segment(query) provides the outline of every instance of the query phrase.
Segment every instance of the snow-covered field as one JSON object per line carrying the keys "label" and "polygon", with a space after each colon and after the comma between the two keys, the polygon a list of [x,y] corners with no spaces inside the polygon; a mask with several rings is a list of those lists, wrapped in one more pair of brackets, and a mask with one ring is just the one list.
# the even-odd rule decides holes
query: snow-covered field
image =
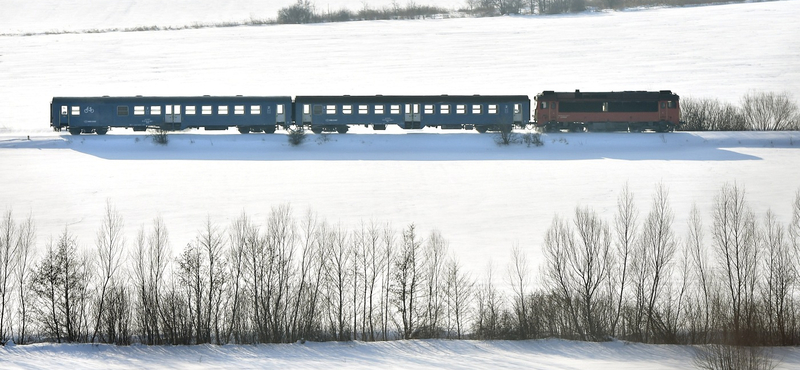
{"label": "snow-covered field", "polygon": [[[317,343],[246,346],[196,346],[152,347],[138,346],[124,347],[80,345],[58,345],[46,344],[0,348],[0,367],[7,370],[28,369],[287,369],[397,369],[416,370],[439,369],[496,369],[563,370],[612,369],[684,370],[693,366],[694,349],[686,346],[662,345],[649,345],[621,342],[587,343],[558,340],[502,341],[471,341],[416,340],[378,343]],[[796,369],[800,364],[800,351],[795,348],[776,348],[773,355],[780,363],[776,369]]]}
{"label": "snow-covered field", "polygon": [[[423,233],[437,228],[450,243],[450,250],[478,277],[490,262],[503,270],[515,243],[538,265],[543,235],[555,214],[569,216],[576,205],[590,205],[610,222],[619,190],[628,182],[644,214],[658,182],[668,186],[679,236],[693,202],[708,217],[714,195],[725,182],[744,184],[753,209],[760,214],[771,208],[784,222],[790,217],[790,204],[800,186],[800,133],[549,134],[543,147],[498,147],[491,135],[431,130],[379,133],[357,129],[348,135],[311,136],[301,147],[289,147],[284,134],[269,135],[191,132],[172,135],[168,147],[155,146],[145,136],[117,129],[104,136],[69,136],[48,131],[48,109],[51,96],[128,95],[475,94],[535,94],[544,90],[672,90],[684,96],[714,97],[733,102],[750,89],[791,92],[800,99],[800,0],[698,7],[591,13],[550,17],[518,17],[196,29],[176,31],[0,37],[0,208],[11,208],[19,218],[31,212],[38,226],[40,246],[68,226],[84,247],[91,247],[106,200],[114,204],[125,219],[128,238],[158,215],[164,219],[175,251],[190,241],[207,216],[224,227],[243,211],[262,221],[272,206],[290,203],[298,216],[310,208],[328,221],[352,228],[364,221],[389,222],[398,230],[414,221]],[[321,344],[253,347],[125,348],[37,345],[1,350],[0,368],[103,368],[107,367],[224,368],[232,361],[246,367],[318,368],[322,366],[424,368],[635,368],[686,368],[691,350],[683,347],[557,342],[421,342],[370,344]],[[151,3],[150,19],[141,15],[142,0],[84,10],[96,1],[0,1],[0,33],[123,27],[135,24],[168,26],[171,19]],[[178,22],[240,20],[249,11],[260,17],[258,2],[170,1],[165,7],[186,8]],[[799,364],[796,352],[789,352],[790,364]]]}

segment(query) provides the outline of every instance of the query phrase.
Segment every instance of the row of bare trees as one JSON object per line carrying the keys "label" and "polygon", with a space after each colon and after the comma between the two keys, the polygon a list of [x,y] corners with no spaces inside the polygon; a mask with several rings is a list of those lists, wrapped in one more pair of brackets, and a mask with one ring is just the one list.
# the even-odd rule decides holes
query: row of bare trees
{"label": "row of bare trees", "polygon": [[481,279],[473,278],[451,253],[444,237],[437,230],[423,237],[413,223],[396,232],[388,225],[371,222],[349,229],[320,220],[311,211],[297,218],[288,206],[275,207],[261,223],[244,213],[224,228],[207,218],[193,240],[173,256],[168,230],[160,217],[139,228],[133,241],[127,240],[122,216],[109,203],[92,247],[83,247],[68,229],[47,243],[37,257],[35,227],[31,217],[18,222],[9,210],[0,223],[0,340],[27,344],[33,341],[168,344],[280,343],[307,340],[381,340],[423,338],[521,339],[555,337],[594,341],[616,338],[653,343],[707,343],[793,345],[800,343],[800,312],[798,270],[800,239],[800,193],[792,205],[793,218],[783,225],[771,211],[759,216],[750,209],[744,189],[735,184],[722,187],[714,200],[711,221],[707,226],[694,206],[685,225],[675,225],[667,187],[658,185],[646,214],[640,214],[633,194],[626,186],[619,194],[615,214],[607,220],[590,207],[577,207],[572,218],[555,217],[543,240],[543,256],[538,275],[525,253],[515,245],[507,269],[489,269]]}
{"label": "row of bare trees", "polygon": [[526,334],[531,337],[556,336],[585,340],[601,340],[613,337],[652,343],[722,343],[740,345],[797,345],[800,341],[800,326],[798,322],[798,270],[800,239],[800,193],[793,204],[794,216],[788,225],[780,223],[772,211],[758,217],[750,208],[743,188],[735,184],[724,186],[714,199],[713,221],[707,231],[696,207],[692,209],[681,238],[664,186],[658,186],[649,211],[640,222],[632,193],[625,188],[619,197],[617,211],[612,221],[606,221],[590,208],[578,207],[571,222],[557,217],[548,231],[545,240],[544,292],[530,296],[529,306],[538,306],[538,316],[530,316],[534,329]]}
{"label": "row of bare trees", "polygon": [[681,118],[685,123],[681,129],[691,131],[738,131],[749,130],[762,131],[795,130],[800,129],[800,109],[789,92],[759,92],[751,91],[742,97],[738,106],[733,104],[707,98],[691,98],[683,99],[681,103]]}

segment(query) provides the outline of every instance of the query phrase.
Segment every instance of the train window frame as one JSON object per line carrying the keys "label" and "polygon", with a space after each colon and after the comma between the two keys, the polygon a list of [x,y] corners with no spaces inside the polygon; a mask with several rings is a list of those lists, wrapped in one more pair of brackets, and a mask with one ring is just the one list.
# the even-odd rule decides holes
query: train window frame
{"label": "train window frame", "polygon": [[541,109],[548,109],[547,102],[541,102]]}
{"label": "train window frame", "polygon": [[397,104],[393,104],[391,105],[390,106],[390,114],[402,114],[401,109],[401,105]]}
{"label": "train window frame", "polygon": [[425,105],[424,106],[424,114],[432,115],[435,114],[435,106],[432,104],[427,104]]}
{"label": "train window frame", "polygon": [[229,112],[229,107],[226,105],[219,105],[217,108],[217,114],[220,115],[227,115]]}
{"label": "train window frame", "polygon": [[129,114],[129,107],[127,106],[117,106],[117,116],[123,116],[121,117],[128,116]]}
{"label": "train window frame", "polygon": [[464,104],[457,104],[456,107],[456,114],[466,114],[466,105]]}
{"label": "train window frame", "polygon": [[381,104],[374,106],[374,113],[382,115],[385,114],[385,106]]}
{"label": "train window frame", "polygon": [[159,105],[155,105],[150,107],[150,115],[161,115],[161,106]]}
{"label": "train window frame", "polygon": [[325,113],[328,115],[336,115],[337,113],[337,105],[333,104],[329,104],[325,106]]}
{"label": "train window frame", "polygon": [[483,110],[483,106],[480,104],[473,104],[472,107],[472,114],[478,114],[478,115],[482,114]]}
{"label": "train window frame", "polygon": [[363,115],[368,114],[369,112],[369,106],[367,105],[358,105],[358,114]]}
{"label": "train window frame", "polygon": [[672,109],[676,108],[676,104],[677,105],[675,101],[669,101],[668,104],[668,108],[670,109]]}
{"label": "train window frame", "polygon": [[450,114],[450,105],[448,104],[441,104],[440,107],[440,114]]}
{"label": "train window frame", "polygon": [[235,105],[234,108],[234,114],[237,115],[244,115],[245,113],[245,106],[243,105]]}
{"label": "train window frame", "polygon": [[342,113],[346,115],[351,115],[352,113],[352,105],[343,105],[342,108]]}
{"label": "train window frame", "polygon": [[603,102],[602,107],[602,112],[608,112],[609,110],[609,103],[607,102]]}
{"label": "train window frame", "polygon": [[136,116],[140,116],[145,115],[145,110],[146,112],[145,106],[134,106],[134,115]]}
{"label": "train window frame", "polygon": [[497,104],[489,104],[488,106],[487,113],[490,114],[495,115],[493,114],[498,114],[498,108],[499,108]]}
{"label": "train window frame", "polygon": [[186,106],[185,107],[185,114],[188,115],[196,115],[196,106],[192,105],[188,105]]}
{"label": "train window frame", "polygon": [[313,114],[316,115],[321,115],[323,112],[323,105],[315,104],[313,107]]}
{"label": "train window frame", "polygon": [[68,114],[69,109],[68,106],[61,106],[61,115],[63,116],[67,116]]}
{"label": "train window frame", "polygon": [[166,105],[164,111],[165,115],[172,115],[173,113],[172,105],[168,105],[170,104]]}
{"label": "train window frame", "polygon": [[306,115],[310,115],[311,113],[311,106],[308,104],[304,104],[303,107],[303,114]]}
{"label": "train window frame", "polygon": [[213,110],[211,105],[205,105],[204,107],[203,105],[201,111],[202,115],[211,115],[213,114]]}
{"label": "train window frame", "polygon": [[80,106],[72,106],[71,109],[70,115],[73,116],[80,116]]}
{"label": "train window frame", "polygon": [[521,104],[517,103],[515,103],[514,106],[514,114],[520,114],[521,112]]}
{"label": "train window frame", "polygon": [[[249,111],[250,115],[260,115],[261,113],[261,106],[259,105],[250,105],[250,107]],[[278,105],[278,107],[282,107],[282,105]]]}

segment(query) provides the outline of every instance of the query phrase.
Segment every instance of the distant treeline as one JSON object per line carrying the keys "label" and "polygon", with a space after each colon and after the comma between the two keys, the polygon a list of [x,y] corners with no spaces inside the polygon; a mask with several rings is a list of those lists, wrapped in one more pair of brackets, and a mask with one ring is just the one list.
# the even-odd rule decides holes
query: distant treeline
{"label": "distant treeline", "polygon": [[32,217],[18,221],[10,210],[0,219],[0,339],[2,343],[65,342],[171,344],[283,343],[307,340],[368,341],[422,338],[524,339],[554,337],[599,342],[615,338],[648,343],[764,345],[799,345],[800,337],[800,276],[797,269],[800,253],[800,192],[790,205],[794,214],[788,223],[781,222],[771,211],[758,215],[751,210],[744,189],[735,184],[722,186],[715,198],[707,221],[694,206],[685,225],[675,225],[667,189],[659,184],[646,213],[642,213],[627,186],[618,194],[616,212],[605,217],[589,207],[577,207],[571,217],[556,216],[541,241],[544,259],[535,263],[540,273],[533,274],[534,264],[520,248],[513,248],[507,266],[489,270],[480,277],[464,269],[445,238],[436,230],[423,237],[413,223],[398,231],[384,223],[366,222],[351,228],[325,222],[309,211],[298,218],[287,205],[273,208],[265,220],[255,220],[245,212],[224,228],[207,219],[196,236],[174,256],[166,224],[158,217],[148,226],[140,226],[134,240],[127,240],[123,218],[109,203],[93,243],[83,245],[67,228],[57,237],[39,245]]}

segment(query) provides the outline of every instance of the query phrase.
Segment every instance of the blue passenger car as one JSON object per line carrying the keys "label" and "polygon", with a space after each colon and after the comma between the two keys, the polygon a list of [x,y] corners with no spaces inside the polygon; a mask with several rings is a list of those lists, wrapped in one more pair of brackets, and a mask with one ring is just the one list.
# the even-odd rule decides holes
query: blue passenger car
{"label": "blue passenger car", "polygon": [[377,96],[299,96],[295,98],[294,113],[296,124],[311,128],[313,132],[331,131],[346,132],[349,125],[360,125],[371,126],[376,130],[385,129],[387,125],[393,124],[405,129],[417,129],[425,127],[438,127],[446,129],[475,129],[481,132],[498,129],[503,125],[523,126],[528,124],[530,119],[530,99],[525,95],[509,96],[484,96],[480,95],[464,96],[445,95],[437,96]]}
{"label": "blue passenger car", "polygon": [[51,125],[55,130],[68,129],[71,134],[90,133],[105,134],[110,127],[132,128],[136,131],[143,131],[150,127],[156,127],[174,130],[180,130],[188,128],[203,128],[207,130],[222,130],[236,126],[240,132],[245,133],[252,131],[274,132],[277,126],[291,125],[292,97],[251,97],[237,96],[227,97],[207,96],[185,97],[105,97],[54,97],[51,104]]}

